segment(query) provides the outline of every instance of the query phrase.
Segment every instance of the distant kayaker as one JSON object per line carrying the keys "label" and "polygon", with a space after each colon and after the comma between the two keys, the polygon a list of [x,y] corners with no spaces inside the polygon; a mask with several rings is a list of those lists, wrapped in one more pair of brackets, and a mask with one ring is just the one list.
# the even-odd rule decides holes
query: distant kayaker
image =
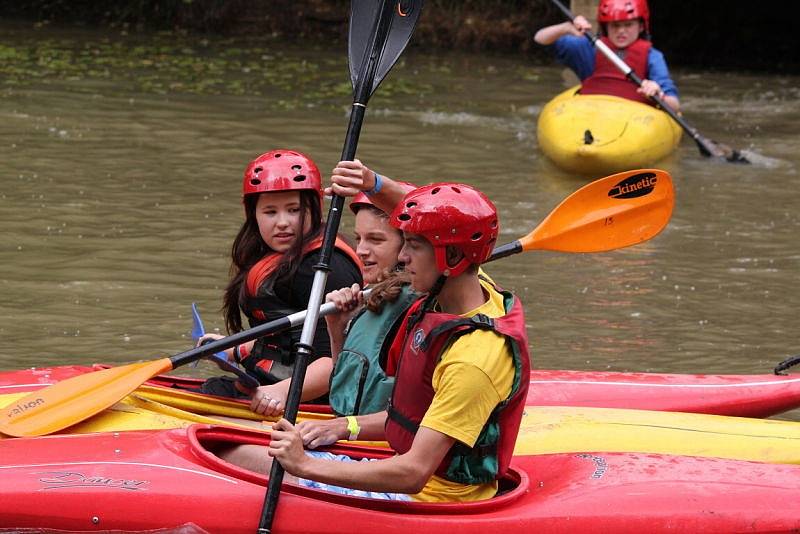
{"label": "distant kayaker", "polygon": [[537,31],[533,40],[542,45],[552,45],[557,59],[575,72],[582,82],[581,94],[608,94],[653,105],[648,97],[656,95],[676,111],[680,110],[677,88],[670,75],[663,53],[653,47],[650,39],[649,18],[649,8],[646,0],[600,0],[597,15],[602,41],[624,60],[643,81],[641,89],[626,78],[617,67],[600,52],[596,50],[584,33],[592,28],[585,16],[579,15],[573,21],[548,26]]}
{"label": "distant kayaker", "polygon": [[[388,411],[355,417],[352,439],[387,440],[397,454],[389,459],[357,462],[352,458],[321,451],[304,451],[302,432],[283,418],[273,426],[272,439],[266,455],[263,447],[243,445],[219,452],[226,460],[249,469],[266,472],[273,456],[301,485],[344,493],[394,499],[438,502],[489,499],[497,493],[497,479],[506,472],[513,453],[527,393],[530,367],[522,306],[517,298],[479,276],[477,267],[490,256],[500,230],[496,208],[481,192],[465,184],[443,183],[421,187],[406,194],[390,215],[390,223],[404,233],[405,241],[399,256],[415,290],[426,295],[411,305],[389,354],[396,367],[396,381]],[[381,180],[349,178],[333,182],[336,194],[351,195],[361,189],[379,192],[373,199],[390,194],[395,185],[382,192]],[[360,300],[359,291],[351,288],[352,303]]]}
{"label": "distant kayaker", "polygon": [[[289,150],[274,150],[260,155],[249,164],[244,173],[243,194],[245,220],[234,241],[232,248],[231,279],[224,292],[223,309],[228,332],[233,333],[243,330],[241,314],[246,315],[251,327],[306,309],[313,279],[313,266],[318,263],[322,236],[322,185],[320,173],[314,162],[302,153]],[[251,396],[251,408],[258,412],[281,410],[286,399],[293,365],[293,347],[300,340],[300,326],[288,331],[249,342],[227,351],[228,359],[239,363],[262,384],[256,391],[247,391],[232,378],[218,377],[207,380],[201,388],[204,393],[232,397]],[[308,367],[301,400],[325,400],[332,367],[330,341],[324,321],[320,320],[314,342],[314,358]],[[338,238],[330,261],[331,271],[327,280],[327,291],[362,283],[361,264],[353,248]],[[223,337],[216,334],[207,334],[200,341]]]}

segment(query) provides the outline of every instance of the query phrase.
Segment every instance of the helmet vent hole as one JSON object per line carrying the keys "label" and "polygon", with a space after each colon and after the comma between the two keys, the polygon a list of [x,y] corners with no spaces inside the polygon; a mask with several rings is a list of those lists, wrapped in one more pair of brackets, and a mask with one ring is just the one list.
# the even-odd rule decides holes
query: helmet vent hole
{"label": "helmet vent hole", "polygon": [[473,234],[472,235],[470,239],[473,241],[478,241],[482,238],[483,234],[482,232],[477,232]]}
{"label": "helmet vent hole", "polygon": [[261,184],[261,180],[257,178],[254,178],[250,180],[250,184],[254,186],[257,186]]}
{"label": "helmet vent hole", "polygon": [[491,228],[496,229],[498,225],[498,221],[495,219],[496,220],[492,220],[490,224]]}
{"label": "helmet vent hole", "polygon": [[291,170],[298,171],[302,170],[302,166],[300,165],[293,165]]}
{"label": "helmet vent hole", "polygon": [[256,175],[260,174],[263,170],[263,167],[256,167],[253,172]]}
{"label": "helmet vent hole", "polygon": [[440,192],[440,188],[438,187],[435,188],[431,190],[431,195],[435,195],[439,193]]}
{"label": "helmet vent hole", "polygon": [[409,208],[413,208],[417,206],[417,203],[413,201],[411,201],[406,203],[406,208],[411,209]]}
{"label": "helmet vent hole", "polygon": [[280,158],[282,154],[281,153],[277,153],[273,156],[276,158]]}
{"label": "helmet vent hole", "polygon": [[398,219],[401,221],[406,222],[410,220],[411,220],[411,216],[408,214],[403,213],[403,214],[398,215]]}
{"label": "helmet vent hole", "polygon": [[451,187],[452,190],[456,193],[461,193],[461,190],[457,187]]}
{"label": "helmet vent hole", "polygon": [[306,180],[306,176],[301,174],[294,177],[293,180],[296,182],[302,182]]}

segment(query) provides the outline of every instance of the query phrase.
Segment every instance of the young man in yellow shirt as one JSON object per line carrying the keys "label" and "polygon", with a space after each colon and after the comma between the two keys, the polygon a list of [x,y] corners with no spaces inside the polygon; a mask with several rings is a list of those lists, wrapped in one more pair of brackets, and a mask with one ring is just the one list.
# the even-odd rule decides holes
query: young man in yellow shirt
{"label": "young man in yellow shirt", "polygon": [[[499,224],[495,207],[481,192],[465,184],[442,183],[423,187],[408,193],[390,215],[390,223],[404,233],[405,243],[399,255],[416,291],[426,295],[412,306],[397,336],[387,368],[396,370],[396,382],[389,411],[355,418],[352,438],[387,441],[398,454],[385,460],[358,462],[324,453],[303,451],[303,433],[284,419],[275,424],[268,452],[304,485],[340,492],[394,499],[428,501],[470,501],[491,498],[497,492],[497,479],[506,472],[513,452],[527,392],[530,367],[522,308],[517,298],[478,276],[478,266],[489,257],[497,239]],[[268,462],[262,451],[258,457],[252,451],[238,450],[229,455],[231,462],[266,471]],[[361,291],[353,291],[353,300],[359,300]]]}

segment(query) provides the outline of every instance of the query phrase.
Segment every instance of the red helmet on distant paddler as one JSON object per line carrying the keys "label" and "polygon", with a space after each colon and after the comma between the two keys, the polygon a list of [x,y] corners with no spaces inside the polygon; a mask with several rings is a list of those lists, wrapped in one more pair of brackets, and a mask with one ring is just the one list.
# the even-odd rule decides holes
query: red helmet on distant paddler
{"label": "red helmet on distant paddler", "polygon": [[[353,197],[349,205],[351,210],[355,215],[363,206],[371,206],[375,207],[369,196],[363,191]],[[396,182],[402,189],[405,194],[417,188],[417,186],[409,182]]]}
{"label": "red helmet on distant paddler", "polygon": [[[396,206],[390,217],[390,223],[401,231],[422,235],[434,246],[437,269],[447,276],[456,276],[464,272],[470,264],[482,264],[490,255],[496,242],[499,231],[499,222],[495,206],[483,193],[468,185],[456,183],[438,183],[416,189],[407,194],[401,203]],[[450,267],[447,263],[446,246],[454,246],[465,255],[456,265]]]}
{"label": "red helmet on distant paddler", "polygon": [[259,156],[251,162],[245,170],[243,184],[243,196],[257,193],[296,190],[310,190],[316,193],[321,203],[322,197],[322,184],[320,171],[312,160],[300,152],[280,149],[267,152]]}
{"label": "red helmet on distant paddler", "polygon": [[597,20],[603,29],[603,33],[605,33],[604,25],[609,22],[642,19],[644,26],[644,33],[649,35],[649,21],[650,17],[648,5],[646,0],[600,0],[598,7]]}

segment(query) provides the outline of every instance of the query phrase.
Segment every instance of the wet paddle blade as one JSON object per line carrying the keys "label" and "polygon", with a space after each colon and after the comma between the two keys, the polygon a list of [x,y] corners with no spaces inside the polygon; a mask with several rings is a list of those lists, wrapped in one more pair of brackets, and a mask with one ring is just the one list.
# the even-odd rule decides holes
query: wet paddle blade
{"label": "wet paddle blade", "polygon": [[707,157],[712,157],[723,158],[729,162],[746,164],[751,163],[740,151],[734,149],[729,146],[712,140],[698,134],[694,138],[701,154]]}
{"label": "wet paddle blade", "polygon": [[669,221],[674,203],[674,193],[671,176],[665,171],[654,169],[639,169],[616,174],[595,181],[583,187],[569,196],[556,208],[528,235],[519,240],[523,252],[536,249],[568,252],[601,252],[630,246],[647,240],[658,234]]}
{"label": "wet paddle blade", "polygon": [[168,357],[160,360],[136,363],[118,367],[114,367],[73,377],[31,393],[10,406],[5,407],[0,425],[0,432],[11,436],[22,437],[40,436],[61,430],[86,419],[111,406],[135,390],[143,383],[153,377],[173,369],[172,362]]}
{"label": "wet paddle blade", "polygon": [[394,65],[406,46],[413,32],[422,10],[423,0],[398,0],[395,4],[390,24],[390,29],[385,43],[381,49],[374,49],[372,41],[374,24],[379,20],[379,13],[383,3],[375,0],[352,0],[351,5],[351,15],[349,27],[349,39],[348,56],[350,73],[353,90],[357,89],[359,81],[364,73],[365,57],[366,53],[377,53],[381,55],[368,93],[372,94]]}

